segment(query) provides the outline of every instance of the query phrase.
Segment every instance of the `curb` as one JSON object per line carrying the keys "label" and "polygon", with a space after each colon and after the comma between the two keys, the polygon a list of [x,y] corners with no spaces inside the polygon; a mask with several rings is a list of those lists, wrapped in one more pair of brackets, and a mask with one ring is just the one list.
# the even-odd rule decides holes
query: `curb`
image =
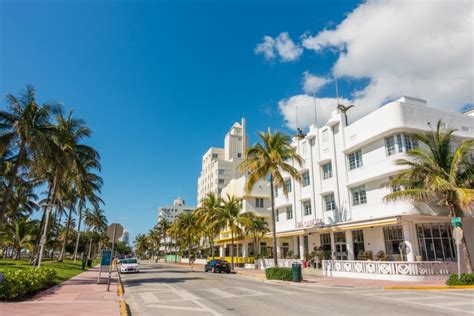
{"label": "curb", "polygon": [[473,289],[474,291],[474,285],[467,285],[463,286],[384,286],[384,290],[447,290],[466,289]]}
{"label": "curb", "polygon": [[120,312],[121,316],[131,316],[131,314],[127,304],[126,303],[124,296],[124,292],[125,294],[123,283],[120,274],[121,273],[117,270],[118,277],[119,283],[118,281],[117,293],[119,297]]}

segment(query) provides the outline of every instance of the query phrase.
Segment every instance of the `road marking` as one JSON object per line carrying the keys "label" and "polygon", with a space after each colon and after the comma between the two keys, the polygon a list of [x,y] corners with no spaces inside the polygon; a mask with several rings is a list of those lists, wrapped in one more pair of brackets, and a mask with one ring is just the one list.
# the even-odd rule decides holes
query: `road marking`
{"label": "road marking", "polygon": [[236,287],[232,288],[243,292],[248,294],[244,294],[241,296],[261,296],[268,295],[270,294],[266,293],[252,289],[240,287]]}
{"label": "road marking", "polygon": [[192,301],[200,299],[200,298],[196,296],[185,290],[179,290],[175,289],[177,290],[173,290],[173,293],[180,297],[184,300],[190,300]]}
{"label": "road marking", "polygon": [[297,294],[296,292],[283,290],[278,288],[273,287],[269,287],[266,289],[272,290],[279,293],[286,294]]}
{"label": "road marking", "polygon": [[222,290],[218,288],[207,288],[209,289],[205,289],[205,290],[222,298],[228,298],[235,297],[237,296],[233,294]]}
{"label": "road marking", "polygon": [[186,300],[189,300],[195,304],[202,307],[206,312],[210,313],[215,316],[222,316],[222,314],[200,302],[199,301],[200,298],[195,296],[189,292],[185,290],[181,290],[174,287],[168,284],[165,285],[170,288],[174,294],[175,294]]}
{"label": "road marking", "polygon": [[198,308],[190,307],[178,306],[166,305],[156,304],[152,304],[148,306],[150,306],[159,308],[163,308],[179,310],[199,311],[207,312],[209,311],[205,308]]}
{"label": "road marking", "polygon": [[159,302],[159,299],[154,295],[152,293],[142,292],[137,294],[141,297],[145,304],[151,304]]}

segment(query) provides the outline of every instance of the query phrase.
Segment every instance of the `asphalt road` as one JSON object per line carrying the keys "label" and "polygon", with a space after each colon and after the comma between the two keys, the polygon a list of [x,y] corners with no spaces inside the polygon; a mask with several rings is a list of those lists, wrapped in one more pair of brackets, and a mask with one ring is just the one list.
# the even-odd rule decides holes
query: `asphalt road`
{"label": "asphalt road", "polygon": [[298,284],[270,284],[256,278],[233,274],[216,274],[159,264],[141,264],[141,273],[123,275],[125,286],[125,298],[130,307],[132,315],[190,315],[194,316],[209,315],[355,315],[474,315],[474,290],[423,291],[391,291],[379,289],[359,289],[347,287],[331,287],[321,288],[302,286]]}

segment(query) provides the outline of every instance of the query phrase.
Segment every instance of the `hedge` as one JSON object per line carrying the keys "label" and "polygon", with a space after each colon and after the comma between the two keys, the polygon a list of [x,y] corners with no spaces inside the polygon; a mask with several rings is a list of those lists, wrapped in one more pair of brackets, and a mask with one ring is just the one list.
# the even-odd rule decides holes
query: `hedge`
{"label": "hedge", "polygon": [[38,269],[33,268],[31,269],[8,269],[3,272],[3,281],[0,285],[0,300],[7,301],[24,297],[25,296],[33,294],[54,284],[56,273],[54,269],[46,267],[42,267]]}
{"label": "hedge", "polygon": [[451,274],[449,278],[446,282],[447,285],[450,286],[472,285],[474,285],[474,273],[465,273],[460,275],[458,278],[458,274]]}
{"label": "hedge", "polygon": [[276,280],[291,281],[292,279],[292,269],[290,268],[278,268],[272,267],[274,268],[267,268],[265,271],[266,278],[270,280]]}

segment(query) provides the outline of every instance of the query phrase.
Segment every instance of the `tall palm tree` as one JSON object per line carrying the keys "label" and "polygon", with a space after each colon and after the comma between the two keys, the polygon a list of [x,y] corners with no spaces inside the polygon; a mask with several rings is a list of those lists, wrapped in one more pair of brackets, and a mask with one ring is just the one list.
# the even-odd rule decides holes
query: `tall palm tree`
{"label": "tall palm tree", "polygon": [[287,162],[292,160],[297,164],[301,166],[303,162],[303,158],[297,153],[295,148],[291,146],[291,138],[287,135],[277,132],[272,133],[269,127],[267,133],[263,132],[258,133],[261,143],[257,143],[248,149],[246,153],[246,159],[240,165],[241,169],[249,174],[245,186],[245,190],[248,194],[259,180],[266,180],[269,178],[271,193],[272,236],[273,238],[273,254],[275,267],[278,266],[277,256],[276,251],[277,247],[274,196],[274,191],[275,185],[282,188],[286,197],[289,194],[283,177],[281,171],[288,173],[291,177],[300,182],[302,178],[300,174],[296,168]]}
{"label": "tall palm tree", "polygon": [[146,235],[142,234],[138,234],[135,239],[135,249],[137,256],[142,257],[148,251],[149,247],[149,241]]}
{"label": "tall palm tree", "polygon": [[37,104],[35,89],[31,86],[27,86],[26,91],[19,97],[10,94],[6,96],[7,104],[7,111],[0,111],[0,152],[4,152],[13,147],[15,148],[16,156],[8,176],[8,183],[3,195],[3,200],[0,209],[0,225],[4,220],[5,215],[12,192],[21,169],[25,167],[28,161],[38,159],[42,156],[49,147],[51,135],[54,130],[54,126],[50,123],[51,111],[58,106],[54,104],[45,104],[41,105]]}
{"label": "tall palm tree", "polygon": [[61,262],[63,261],[66,249],[66,246],[68,242],[70,228],[74,226],[73,223],[73,215],[76,211],[76,207],[77,197],[73,194],[75,193],[70,193],[68,202],[67,203],[67,207],[69,211],[66,224],[65,236],[64,237],[61,251],[57,261]]}
{"label": "tall palm tree", "polygon": [[198,224],[202,229],[211,249],[211,256],[214,257],[214,238],[219,232],[221,228],[218,220],[219,208],[222,202],[221,198],[218,197],[212,192],[207,194],[205,198],[201,202],[201,206],[196,209],[193,213],[196,218]]}
{"label": "tall palm tree", "polygon": [[24,218],[15,219],[11,224],[7,225],[7,236],[9,236],[12,245],[15,250],[15,260],[20,259],[21,251],[24,247],[30,248],[31,244],[32,244],[32,240],[34,233],[35,226],[33,221],[30,221],[28,217],[22,217]]}
{"label": "tall palm tree", "polygon": [[[158,225],[158,229],[161,235],[161,237],[160,237],[164,246],[164,254],[166,260],[167,250],[167,240],[168,236],[167,232],[171,226],[171,223],[165,219],[163,218],[159,221]],[[161,245],[161,240],[160,243]]]}
{"label": "tall palm tree", "polygon": [[349,125],[348,124],[348,118],[347,113],[350,109],[354,107],[356,105],[352,105],[346,106],[342,104],[338,104],[337,107],[337,109],[342,113],[343,113],[345,120],[345,126]]}
{"label": "tall palm tree", "polygon": [[235,235],[242,232],[243,228],[250,225],[253,215],[254,214],[248,213],[241,213],[241,200],[233,196],[227,194],[227,198],[223,200],[221,205],[218,209],[219,211],[217,221],[221,224],[223,228],[225,227],[230,230],[231,234],[231,248],[230,252],[231,256],[231,268],[234,269],[234,239]]}
{"label": "tall palm tree", "polygon": [[254,247],[257,257],[260,253],[259,241],[266,233],[270,232],[270,230],[268,226],[268,223],[263,218],[259,217],[253,217],[249,225],[245,228],[247,236],[248,235],[253,237],[255,248]]}
{"label": "tall palm tree", "polygon": [[[191,256],[193,241],[198,233],[196,221],[196,217],[191,213],[181,213],[177,218],[175,222],[180,229],[182,238],[186,243],[188,247],[188,257]],[[182,254],[182,248],[181,251]]]}
{"label": "tall palm tree", "polygon": [[86,225],[90,227],[94,233],[93,238],[90,239],[90,243],[88,253],[88,258],[91,259],[92,242],[94,241],[98,242],[99,238],[98,239],[99,234],[106,231],[107,227],[107,219],[105,215],[104,216],[104,211],[98,208],[96,208],[91,211],[87,211],[85,215],[85,221]]}
{"label": "tall palm tree", "polygon": [[[456,147],[453,138],[454,130],[443,131],[439,120],[435,131],[412,135],[417,140],[424,145],[407,152],[408,159],[398,159],[395,163],[406,168],[401,171],[388,182],[388,188],[402,188],[402,190],[397,190],[385,196],[385,201],[405,200],[414,203],[436,203],[440,206],[444,206],[448,208],[451,217],[462,217],[467,210],[472,209],[474,202],[474,167],[470,155],[474,149],[474,139],[465,140]],[[462,244],[467,272],[472,274],[472,266],[468,248],[464,237]]]}

